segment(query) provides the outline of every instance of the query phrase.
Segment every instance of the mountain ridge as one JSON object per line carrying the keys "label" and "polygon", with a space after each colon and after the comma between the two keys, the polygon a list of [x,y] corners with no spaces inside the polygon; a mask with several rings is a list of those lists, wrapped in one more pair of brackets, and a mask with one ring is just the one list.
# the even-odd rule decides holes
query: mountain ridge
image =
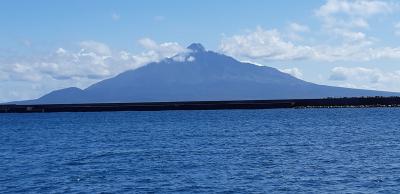
{"label": "mountain ridge", "polygon": [[153,62],[133,70],[123,72],[114,77],[100,81],[82,90],[74,87],[56,90],[37,99],[18,102],[16,104],[39,104],[74,103],[145,102],[192,101],[257,100],[280,99],[342,97],[377,96],[395,96],[399,93],[368,90],[354,89],[320,85],[304,81],[271,67],[254,65],[250,63],[241,62],[229,56],[206,50],[200,43],[193,43],[187,47],[187,52],[180,53],[170,58],[164,59],[158,62]]}

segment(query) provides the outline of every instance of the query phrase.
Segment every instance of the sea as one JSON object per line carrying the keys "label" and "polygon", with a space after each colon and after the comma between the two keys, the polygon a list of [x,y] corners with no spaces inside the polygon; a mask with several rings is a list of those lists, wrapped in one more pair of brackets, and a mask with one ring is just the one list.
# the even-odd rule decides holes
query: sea
{"label": "sea", "polygon": [[0,114],[0,193],[400,193],[400,108],[343,108],[341,109],[290,109],[244,110],[174,111],[142,112],[48,113],[14,114]]}

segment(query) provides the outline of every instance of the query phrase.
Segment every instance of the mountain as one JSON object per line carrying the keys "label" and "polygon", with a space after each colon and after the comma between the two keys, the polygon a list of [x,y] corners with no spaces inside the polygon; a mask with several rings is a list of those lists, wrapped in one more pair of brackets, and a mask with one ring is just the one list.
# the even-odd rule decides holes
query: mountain
{"label": "mountain", "polygon": [[188,48],[191,52],[181,53],[171,58],[167,58],[159,62],[150,63],[137,69],[124,72],[112,78],[98,82],[83,90],[76,88],[70,88],[54,91],[38,99],[20,102],[17,104],[42,104],[65,103],[89,103],[112,102],[144,102],[167,101],[199,101],[222,100],[255,100],[278,99],[313,98],[336,97],[381,96],[394,96],[400,94],[396,93],[355,89],[319,85],[304,81],[271,67],[254,65],[249,63],[240,62],[231,57],[207,50],[200,44],[191,44]]}

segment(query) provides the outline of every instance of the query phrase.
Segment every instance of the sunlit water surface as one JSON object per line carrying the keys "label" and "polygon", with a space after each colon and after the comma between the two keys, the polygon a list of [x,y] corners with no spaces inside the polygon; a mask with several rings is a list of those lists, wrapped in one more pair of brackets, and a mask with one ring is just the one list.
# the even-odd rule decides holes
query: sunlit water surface
{"label": "sunlit water surface", "polygon": [[0,114],[0,193],[73,193],[77,192],[92,193],[152,193],[187,192],[212,193],[216,192],[253,193],[314,193],[327,192],[400,193],[400,108],[373,108],[371,109],[296,109],[197,111],[133,112],[15,114]]}

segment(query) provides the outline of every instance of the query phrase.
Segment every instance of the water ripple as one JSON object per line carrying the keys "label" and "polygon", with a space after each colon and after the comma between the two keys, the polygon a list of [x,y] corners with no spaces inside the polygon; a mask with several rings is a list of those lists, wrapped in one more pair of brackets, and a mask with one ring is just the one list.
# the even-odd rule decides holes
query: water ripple
{"label": "water ripple", "polygon": [[251,193],[400,193],[400,138],[399,122],[400,109],[375,108],[368,109],[244,110],[220,111],[183,111],[149,112],[11,114],[0,115],[0,180],[0,193]]}

